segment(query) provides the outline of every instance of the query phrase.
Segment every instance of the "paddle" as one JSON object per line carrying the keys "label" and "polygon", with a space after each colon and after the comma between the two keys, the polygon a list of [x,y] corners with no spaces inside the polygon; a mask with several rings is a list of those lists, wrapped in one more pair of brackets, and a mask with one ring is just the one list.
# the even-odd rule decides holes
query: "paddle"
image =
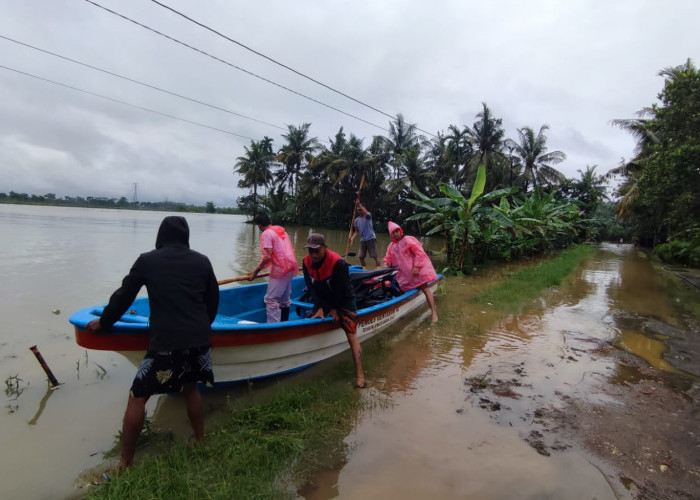
{"label": "paddle", "polygon": [[357,206],[360,200],[361,191],[365,180],[365,173],[363,169],[360,184],[359,189],[358,189],[356,201],[353,208],[353,215],[351,220],[349,233],[348,238],[348,242],[345,253],[344,258],[349,256],[353,257],[357,255],[356,252],[350,252],[350,238],[352,234],[354,228],[354,224],[356,217],[357,210]]}
{"label": "paddle", "polygon": [[[249,275],[248,274],[236,277],[222,280],[218,281],[218,284],[221,285],[230,283],[235,282],[247,280]],[[269,273],[265,273],[261,274],[256,275],[256,279],[269,276]]]}
{"label": "paddle", "polygon": [[[236,277],[222,280],[218,281],[218,284],[221,285],[230,283],[235,282],[247,280],[249,275],[248,274]],[[261,273],[263,274],[258,274],[255,279],[256,279],[269,276],[269,273]],[[303,270],[300,267],[298,271],[299,271]]]}

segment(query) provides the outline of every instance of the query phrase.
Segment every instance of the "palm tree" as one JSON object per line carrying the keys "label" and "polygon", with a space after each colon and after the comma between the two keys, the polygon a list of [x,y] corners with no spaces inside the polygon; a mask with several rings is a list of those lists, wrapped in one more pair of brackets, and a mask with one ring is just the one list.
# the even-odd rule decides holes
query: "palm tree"
{"label": "palm tree", "polygon": [[562,162],[566,157],[565,153],[558,151],[548,152],[546,144],[547,140],[545,132],[549,129],[548,125],[543,125],[536,136],[533,129],[528,126],[518,130],[519,142],[507,139],[507,147],[511,148],[519,158],[524,169],[523,175],[525,180],[525,192],[532,181],[533,188],[545,184],[549,186],[560,185],[566,180],[565,176],[551,165]]}
{"label": "palm tree", "polygon": [[646,163],[653,153],[654,146],[660,143],[659,137],[653,129],[653,121],[644,117],[648,115],[653,115],[654,111],[650,108],[645,108],[637,113],[638,118],[632,119],[617,119],[611,120],[611,124],[631,134],[636,142],[633,152],[633,157],[629,162],[622,161],[619,167],[609,170],[606,175],[609,179],[617,175],[623,176],[624,180],[618,188],[618,193],[623,196],[618,203],[616,209],[617,214],[622,218],[626,217],[637,199],[639,193],[637,184]]}
{"label": "palm tree", "polygon": [[455,124],[448,127],[449,133],[445,136],[446,144],[446,158],[451,174],[450,182],[457,188],[464,183],[468,164],[473,155],[473,146],[470,140],[471,136],[469,127],[465,127],[460,130]]}
{"label": "palm tree", "polygon": [[481,164],[492,154],[500,151],[503,140],[504,132],[502,125],[502,119],[497,119],[493,117],[490,109],[487,104],[482,102],[483,110],[475,116],[479,119],[474,124],[472,129],[468,129],[468,132],[471,137],[478,155],[478,163]]}
{"label": "palm tree", "polygon": [[434,179],[433,173],[425,167],[425,159],[421,155],[420,148],[416,146],[410,149],[405,153],[404,162],[400,172],[402,178],[405,182],[409,190],[418,190],[422,192],[426,192],[428,186]]}
{"label": "palm tree", "polygon": [[415,124],[407,124],[402,114],[399,113],[394,121],[390,123],[389,130],[389,137],[382,138],[385,150],[391,154],[391,162],[396,178],[399,176],[399,169],[403,161],[406,151],[419,144],[420,139],[416,132],[417,129]]}
{"label": "palm tree", "polygon": [[576,193],[575,197],[579,200],[582,210],[586,215],[586,217],[590,217],[597,208],[600,201],[606,198],[606,175],[597,175],[595,173],[597,166],[587,166],[585,171],[578,169],[577,171],[580,175],[580,179],[575,182],[576,186]]}
{"label": "palm tree", "polygon": [[253,217],[257,212],[257,192],[258,186],[265,187],[269,185],[272,181],[272,174],[270,166],[274,156],[272,149],[272,138],[265,137],[260,141],[251,140],[250,148],[244,145],[245,155],[238,157],[234,169],[234,173],[238,173],[241,177],[238,183],[238,187],[245,188],[253,188]]}
{"label": "palm tree", "polygon": [[478,166],[484,165],[487,173],[488,183],[486,187],[486,193],[501,184],[502,172],[494,172],[494,170],[503,170],[503,166],[501,149],[505,132],[502,126],[502,119],[494,118],[492,112],[486,103],[482,102],[483,110],[476,115],[477,120],[471,128],[464,127],[473,148],[473,154],[469,162],[469,166],[460,182],[469,184],[474,181]]}
{"label": "palm tree", "polygon": [[309,138],[309,133],[310,123],[305,123],[299,126],[288,125],[288,132],[281,135],[286,141],[277,155],[275,159],[284,165],[284,169],[280,171],[279,178],[281,182],[287,182],[290,188],[290,193],[293,197],[297,194],[296,189],[298,182],[298,176],[313,158],[313,153],[318,149],[319,145],[316,138]]}

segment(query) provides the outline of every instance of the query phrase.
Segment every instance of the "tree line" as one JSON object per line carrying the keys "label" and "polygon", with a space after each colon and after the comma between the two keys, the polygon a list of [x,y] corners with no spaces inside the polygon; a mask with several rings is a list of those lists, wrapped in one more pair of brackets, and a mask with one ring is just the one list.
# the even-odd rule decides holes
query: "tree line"
{"label": "tree line", "polygon": [[610,173],[622,175],[625,181],[618,192],[623,196],[617,207],[618,215],[632,224],[635,229],[635,237],[644,245],[654,247],[654,252],[664,260],[700,267],[700,73],[689,58],[684,65],[662,69],[659,74],[664,78],[664,87],[656,98],[660,101],[638,111],[637,118],[613,120],[613,124],[632,134],[637,142],[632,159],[624,163]]}
{"label": "tree line", "polygon": [[73,197],[67,196],[59,197],[54,193],[48,193],[40,195],[10,191],[9,193],[0,192],[0,203],[63,206],[90,208],[124,209],[200,213],[239,213],[238,209],[216,207],[214,203],[210,201],[203,206],[194,205],[171,201],[151,202],[128,201],[125,197],[116,198],[87,196],[83,197]]}
{"label": "tree line", "polygon": [[[447,130],[429,138],[419,134],[416,125],[407,123],[400,113],[389,125],[387,136],[374,136],[368,145],[342,128],[324,145],[310,133],[311,124],[288,125],[283,144],[276,150],[269,136],[244,147],[245,153],[237,158],[233,173],[240,174],[239,187],[250,189],[251,193],[236,200],[243,213],[267,212],[276,222],[333,227],[347,227],[352,217],[354,203],[361,185],[361,197],[380,231],[390,219],[408,225],[409,232],[444,237],[448,266],[460,272],[481,261],[530,255],[584,241],[617,240],[621,238],[649,246],[670,245],[687,257],[695,252],[699,266],[698,239],[700,219],[700,78],[690,59],[685,65],[660,71],[665,87],[659,95],[660,103],[644,109],[638,119],[616,119],[611,123],[632,133],[639,142],[633,159],[601,176],[592,165],[578,171],[579,178],[569,179],[555,167],[566,159],[564,151],[550,151],[547,144],[548,125],[519,128],[515,138],[506,138],[502,122],[484,102],[472,125],[448,125]],[[606,182],[615,175],[624,179],[618,191],[612,194],[622,198],[619,203],[610,202]]]}
{"label": "tree line", "polygon": [[[612,206],[606,206],[606,181],[592,165],[580,172],[580,179],[567,179],[555,166],[567,157],[562,151],[548,151],[545,124],[536,131],[530,127],[519,128],[517,139],[506,138],[502,122],[484,102],[472,126],[449,126],[447,131],[429,139],[419,134],[415,125],[408,124],[400,113],[390,124],[388,136],[375,136],[367,147],[359,137],[340,129],[326,147],[310,134],[310,124],[289,125],[281,147],[275,151],[272,139],[265,137],[244,147],[245,154],[237,158],[234,172],[240,175],[239,187],[251,189],[251,193],[238,199],[239,207],[246,213],[267,212],[275,222],[332,227],[349,227],[359,186],[363,203],[372,214],[377,228],[382,230],[390,219],[399,222],[411,233],[444,236],[447,265],[459,273],[484,260],[505,259],[537,253],[579,241],[626,236],[628,229],[612,223],[614,216]],[[535,227],[534,220],[542,221],[543,225]]]}

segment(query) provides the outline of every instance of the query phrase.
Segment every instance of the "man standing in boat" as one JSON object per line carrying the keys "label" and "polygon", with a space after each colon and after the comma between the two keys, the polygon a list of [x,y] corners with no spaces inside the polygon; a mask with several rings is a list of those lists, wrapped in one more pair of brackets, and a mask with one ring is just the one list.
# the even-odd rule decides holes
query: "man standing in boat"
{"label": "man standing in boat", "polygon": [[365,257],[369,252],[369,256],[375,260],[377,269],[381,267],[380,261],[378,259],[377,244],[376,235],[374,231],[371,213],[360,203],[358,198],[356,205],[356,217],[354,221],[354,231],[348,241],[350,246],[359,233],[361,240],[360,249],[358,255],[359,260],[363,268],[365,268]]}
{"label": "man standing in boat", "polygon": [[217,313],[219,298],[219,288],[211,263],[206,256],[189,248],[189,229],[186,219],[180,216],[168,216],[162,221],[157,236],[155,250],[140,255],[123,281],[121,287],[113,293],[100,318],[90,321],[85,328],[92,331],[107,330],[125,313],[136,297],[142,286],[146,286],[150,305],[149,346],[131,387],[122,429],[120,470],[132,466],[138,437],[144,421],[145,405],[150,396],[155,394],[182,393],[196,441],[204,440],[204,426],[202,398],[196,387],[197,380],[212,386],[214,382],[211,360],[211,325]]}
{"label": "man standing in boat", "polygon": [[271,265],[267,290],[264,300],[266,308],[267,323],[277,323],[281,321],[287,321],[289,317],[289,308],[291,304],[291,286],[292,280],[298,271],[298,265],[290,239],[283,227],[271,225],[271,221],[268,215],[260,213],[256,215],[253,220],[261,232],[260,239],[260,245],[262,257],[260,262],[254,271],[248,275],[248,281],[256,278],[259,272]]}
{"label": "man standing in boat", "polygon": [[308,252],[303,261],[303,271],[305,282],[315,308],[315,313],[311,318],[324,318],[330,315],[335,322],[339,322],[340,326],[346,334],[352,353],[356,374],[355,388],[366,388],[366,383],[363,372],[361,347],[356,333],[357,325],[357,318],[355,297],[350,285],[348,264],[338,254],[328,249],[324,236],[319,233],[313,233],[308,237],[306,246]]}

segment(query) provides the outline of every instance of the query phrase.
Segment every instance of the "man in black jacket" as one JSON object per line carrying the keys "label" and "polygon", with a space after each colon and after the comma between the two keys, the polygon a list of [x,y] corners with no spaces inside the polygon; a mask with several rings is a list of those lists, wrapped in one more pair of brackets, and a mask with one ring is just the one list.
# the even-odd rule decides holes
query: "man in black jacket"
{"label": "man in black jacket", "polygon": [[120,470],[133,465],[136,442],[144,421],[145,405],[151,395],[178,392],[182,392],[196,441],[204,439],[203,406],[201,396],[196,387],[197,380],[210,384],[214,382],[211,361],[211,325],[216,315],[219,298],[218,283],[208,257],[189,248],[189,227],[184,217],[168,216],[161,223],[157,237],[155,250],[140,255],[123,281],[121,287],[113,293],[101,317],[88,323],[87,330],[108,330],[126,311],[133,302],[142,286],[146,285],[150,308],[148,351],[141,364],[132,385],[123,423]]}

